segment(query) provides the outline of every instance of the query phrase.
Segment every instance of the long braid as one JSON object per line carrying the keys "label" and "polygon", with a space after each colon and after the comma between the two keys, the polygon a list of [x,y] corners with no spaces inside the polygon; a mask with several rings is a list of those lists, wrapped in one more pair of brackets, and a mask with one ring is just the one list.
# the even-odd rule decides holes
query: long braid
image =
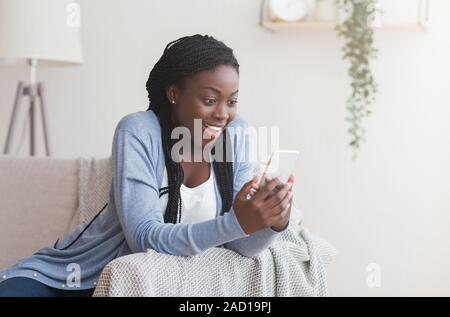
{"label": "long braid", "polygon": [[[233,54],[233,50],[211,36],[196,34],[196,35],[183,37],[167,44],[163,54],[150,73],[146,86],[149,100],[149,106],[147,111],[154,111],[160,122],[162,135],[161,136],[168,177],[168,201],[164,217],[165,223],[178,223],[181,218],[181,201],[180,188],[183,182],[184,176],[181,164],[172,160],[171,151],[174,144],[170,136],[172,130],[170,124],[171,115],[170,104],[166,94],[166,89],[173,84],[183,88],[185,78],[201,71],[213,69],[220,65],[230,65],[239,73],[239,65]],[[212,150],[214,153],[217,146],[223,146],[224,159],[220,161],[214,160],[213,166],[217,179],[222,202],[221,215],[229,211],[232,205],[233,197],[232,161],[227,154],[227,131],[225,128],[220,139],[216,141]]]}
{"label": "long braid", "polygon": [[[168,183],[169,190],[168,192],[169,197],[166,211],[169,210],[178,210],[178,200],[181,199],[179,192],[182,182],[184,178],[184,173],[180,163],[173,161],[170,154],[173,143],[170,137],[171,132],[169,123],[170,113],[170,107],[165,107],[162,111],[160,118],[160,122],[162,130],[162,135],[163,149],[165,158],[165,162],[167,167]],[[164,218],[165,222],[176,223],[178,222],[178,212],[166,212]],[[175,190],[170,190],[172,188]]]}
{"label": "long braid", "polygon": [[223,154],[226,159],[222,161],[213,160],[213,166],[218,179],[218,185],[221,196],[223,201],[221,214],[229,211],[232,205],[233,197],[233,186],[229,186],[233,184],[232,177],[232,172],[233,168],[232,161],[230,158],[230,154],[227,150],[227,143],[228,139],[227,136],[227,132],[228,131],[224,130],[223,137],[216,141],[214,148],[212,150],[213,154],[217,154],[215,152],[216,146],[220,146],[221,142],[223,145]]}

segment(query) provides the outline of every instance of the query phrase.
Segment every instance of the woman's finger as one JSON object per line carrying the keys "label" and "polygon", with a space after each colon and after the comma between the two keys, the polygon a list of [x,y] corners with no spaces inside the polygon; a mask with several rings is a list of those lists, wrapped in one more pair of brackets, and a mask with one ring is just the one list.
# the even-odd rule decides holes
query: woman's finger
{"label": "woman's finger", "polygon": [[290,201],[292,197],[292,193],[288,193],[283,199],[282,201],[275,205],[271,208],[267,208],[270,210],[270,214],[271,216],[275,216],[281,213],[284,209],[289,208],[287,207],[290,203]]}
{"label": "woman's finger", "polygon": [[277,205],[283,202],[284,200],[289,199],[291,194],[290,189],[292,185],[289,183],[287,183],[283,185],[283,187],[275,194],[274,194],[268,198],[265,202],[265,204],[268,208],[272,209],[273,208]]}
{"label": "woman's finger", "polygon": [[240,198],[248,200],[249,198],[249,193],[250,193],[252,188],[256,185],[257,176],[254,176],[249,182],[245,183],[240,192]]}
{"label": "woman's finger", "polygon": [[[273,189],[274,189],[279,185],[283,183],[277,178],[273,178],[275,179],[268,178],[271,180],[267,182],[266,181],[266,184],[259,189],[255,196],[256,199],[260,199],[264,201],[267,197],[273,194]],[[267,181],[267,177],[266,180]]]}
{"label": "woman's finger", "polygon": [[271,221],[276,224],[275,226],[279,227],[283,226],[288,222],[290,218],[291,208],[292,204],[288,204],[288,206],[280,212],[277,214],[271,217]]}

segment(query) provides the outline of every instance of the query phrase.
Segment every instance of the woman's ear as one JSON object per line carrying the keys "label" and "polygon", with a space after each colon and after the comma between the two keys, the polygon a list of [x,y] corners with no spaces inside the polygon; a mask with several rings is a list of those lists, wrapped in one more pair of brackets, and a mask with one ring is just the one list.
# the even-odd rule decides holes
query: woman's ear
{"label": "woman's ear", "polygon": [[178,88],[174,85],[170,85],[166,90],[166,94],[170,104],[174,104],[174,106],[177,102],[178,94]]}

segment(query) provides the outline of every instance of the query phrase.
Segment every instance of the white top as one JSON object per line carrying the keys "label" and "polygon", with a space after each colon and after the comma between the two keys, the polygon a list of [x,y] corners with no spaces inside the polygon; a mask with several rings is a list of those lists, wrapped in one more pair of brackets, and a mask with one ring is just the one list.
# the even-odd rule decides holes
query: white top
{"label": "white top", "polygon": [[[180,193],[182,201],[181,222],[185,224],[190,223],[200,222],[216,218],[216,207],[217,209],[214,183],[214,179],[211,165],[209,179],[194,188],[190,188],[182,184],[180,188]],[[159,197],[162,210],[165,212],[168,199],[168,192]],[[162,185],[162,187],[168,187],[168,182],[167,170],[165,167]]]}

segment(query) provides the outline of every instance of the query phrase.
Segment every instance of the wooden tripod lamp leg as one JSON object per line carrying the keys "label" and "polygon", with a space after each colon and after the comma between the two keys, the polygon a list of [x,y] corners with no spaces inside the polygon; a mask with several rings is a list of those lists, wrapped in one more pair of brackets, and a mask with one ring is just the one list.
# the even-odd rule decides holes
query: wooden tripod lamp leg
{"label": "wooden tripod lamp leg", "polygon": [[12,115],[10,121],[8,130],[7,137],[4,149],[4,153],[5,155],[9,154],[11,144],[14,130],[14,128],[17,118],[17,114],[20,103],[21,98],[24,92],[24,86],[23,82],[19,82],[18,85],[15,98]]}
{"label": "wooden tripod lamp leg", "polygon": [[30,144],[29,142],[30,148],[30,155],[34,157],[36,153],[35,148],[35,117],[36,119],[35,112],[35,103],[36,99],[33,91],[34,87],[30,85],[27,90],[30,102],[29,114],[30,122]]}
{"label": "wooden tripod lamp leg", "polygon": [[44,137],[46,153],[47,156],[51,156],[50,144],[49,140],[49,136],[47,122],[46,120],[47,116],[46,107],[45,109],[44,95],[43,90],[44,92],[43,84],[39,83],[37,89],[38,87],[38,92],[37,90],[39,100],[40,102],[41,114],[42,122]]}

